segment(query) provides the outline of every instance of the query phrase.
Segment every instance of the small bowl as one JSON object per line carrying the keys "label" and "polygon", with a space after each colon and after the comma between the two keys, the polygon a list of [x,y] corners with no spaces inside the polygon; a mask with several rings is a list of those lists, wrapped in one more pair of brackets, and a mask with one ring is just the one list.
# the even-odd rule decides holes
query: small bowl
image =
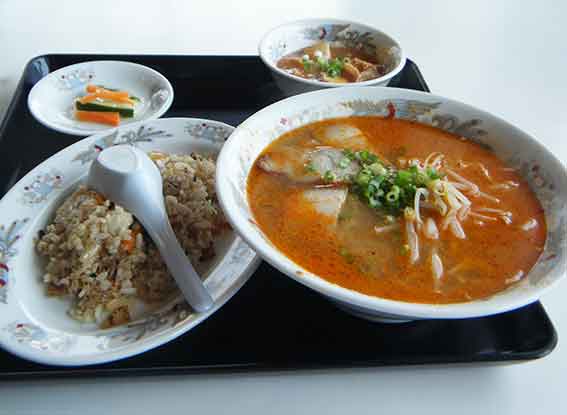
{"label": "small bowl", "polygon": [[[406,62],[405,56],[398,42],[390,36],[375,28],[348,20],[324,19],[306,19],[283,24],[269,31],[262,39],[259,44],[259,53],[261,60],[269,67],[278,86],[288,96],[320,89],[357,86],[386,86],[392,78],[402,70]],[[388,72],[383,76],[366,81],[346,84],[337,84],[315,80],[311,80],[292,75],[277,67],[278,60],[283,56],[323,40],[328,41],[340,41],[354,45],[367,45],[382,51],[388,67]]]}
{"label": "small bowl", "polygon": [[74,100],[86,94],[85,88],[87,84],[94,84],[128,91],[132,95],[140,98],[141,102],[135,105],[135,114],[133,118],[122,118],[121,126],[141,121],[159,118],[168,110],[173,101],[174,93],[170,83],[161,73],[142,65],[130,62],[116,61],[91,61],[72,65],[62,68],[47,75],[34,85],[28,96],[28,106],[33,116],[42,124],[47,127],[63,133],[81,136],[86,136],[109,130],[115,127],[106,125],[79,121],[74,118]]}
{"label": "small bowl", "polygon": [[[367,319],[392,322],[431,318],[469,318],[489,315],[516,309],[535,301],[565,274],[567,251],[567,173],[561,162],[535,139],[496,116],[448,98],[406,89],[375,87],[353,87],[317,91],[299,95],[282,100],[263,109],[250,117],[237,128],[224,145],[217,161],[216,184],[220,202],[233,228],[268,262],[290,277],[334,301],[337,305],[353,314]],[[424,304],[399,301],[367,295],[332,283],[298,265],[275,247],[255,222],[247,197],[247,179],[252,166],[259,155],[269,144],[286,132],[313,122],[331,118],[362,115],[390,116],[393,108],[396,117],[428,125],[454,133],[492,149],[496,155],[510,166],[516,168],[537,196],[544,210],[547,226],[547,235],[545,247],[537,263],[521,281],[490,297],[468,302],[448,304]]]}

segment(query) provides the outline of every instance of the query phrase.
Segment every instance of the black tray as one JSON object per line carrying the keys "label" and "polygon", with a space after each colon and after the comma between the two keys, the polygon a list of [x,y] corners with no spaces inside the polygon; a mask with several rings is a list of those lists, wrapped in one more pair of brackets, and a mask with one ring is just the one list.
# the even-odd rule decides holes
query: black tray
{"label": "black tray", "polygon": [[[114,363],[78,368],[58,368],[31,363],[0,351],[0,379],[37,377],[94,376],[125,374],[157,374],[237,370],[284,369],[368,366],[505,362],[540,358],[551,352],[557,343],[557,334],[542,305],[538,302],[512,312],[484,318],[461,320],[426,320],[394,325],[372,323],[355,318],[339,310],[321,296],[286,277],[266,263],[262,263],[250,280],[220,311],[188,333],[173,341],[150,352]],[[56,152],[78,140],[76,136],[69,136],[47,129],[34,120],[27,108],[26,100],[31,87],[48,73],[68,65],[84,61],[105,59],[133,61],[156,69],[170,80],[175,90],[175,101],[165,117],[198,117],[219,120],[235,126],[257,110],[283,97],[258,57],[218,56],[63,55],[47,55],[34,59],[28,64],[0,129],[0,196],[33,167]],[[392,86],[429,91],[416,65],[409,60],[404,69],[392,82]]]}

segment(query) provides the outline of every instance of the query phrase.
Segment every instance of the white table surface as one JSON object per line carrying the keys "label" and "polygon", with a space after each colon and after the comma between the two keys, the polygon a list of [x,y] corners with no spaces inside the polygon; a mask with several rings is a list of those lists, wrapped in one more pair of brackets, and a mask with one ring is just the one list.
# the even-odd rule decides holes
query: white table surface
{"label": "white table surface", "polygon": [[[398,38],[410,58],[417,62],[433,91],[481,107],[506,119],[538,138],[565,163],[567,158],[567,1],[487,1],[463,2],[435,1],[425,2],[397,1],[279,1],[196,1],[100,0],[88,3],[79,1],[0,0],[0,118],[8,103],[26,62],[38,54],[58,52],[210,54],[255,54],[257,41],[266,30],[287,20],[323,16],[352,19],[376,26]],[[552,354],[540,360],[503,367],[378,368],[268,373],[44,381],[0,382],[0,414],[126,414],[187,413],[205,410],[209,413],[284,414],[302,413],[353,414],[379,413],[462,414],[558,414],[567,411],[564,397],[567,389],[567,347],[561,341]],[[567,333],[567,282],[563,281],[542,299],[560,335]]]}

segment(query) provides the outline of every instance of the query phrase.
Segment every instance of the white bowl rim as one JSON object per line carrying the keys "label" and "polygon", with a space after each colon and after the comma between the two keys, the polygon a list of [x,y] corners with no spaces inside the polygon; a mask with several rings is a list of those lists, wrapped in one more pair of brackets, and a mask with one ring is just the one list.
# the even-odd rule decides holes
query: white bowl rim
{"label": "white bowl rim", "polygon": [[[488,302],[493,297],[466,302],[443,304],[413,303],[372,296],[334,284],[305,269],[282,253],[279,253],[289,260],[289,265],[272,256],[273,251],[280,252],[269,243],[259,245],[246,231],[248,219],[233,214],[225,199],[225,192],[230,195],[229,183],[223,179],[223,165],[229,161],[232,144],[240,134],[245,132],[250,122],[275,107],[294,100],[297,96],[312,96],[338,93],[337,89],[324,89],[297,95],[283,99],[260,110],[243,121],[233,132],[223,146],[217,160],[216,186],[220,204],[234,230],[268,263],[296,281],[324,295],[336,300],[372,311],[423,319],[456,319],[482,317],[513,310],[527,305],[536,301],[553,286],[557,283],[557,278],[553,283],[542,286],[503,304]],[[377,86],[371,87],[352,87],[376,92],[383,90],[412,94],[416,97],[423,97],[429,99],[438,99],[452,104],[456,104],[483,116],[492,117],[510,129],[519,132],[554,159],[559,164],[563,164],[542,143],[529,134],[497,116],[463,102],[427,92],[398,88]],[[567,180],[567,172],[563,179]]]}
{"label": "white bowl rim", "polygon": [[[271,29],[261,37],[258,47],[258,54],[264,64],[277,73],[289,79],[312,86],[330,88],[369,86],[388,81],[402,71],[407,61],[404,50],[398,41],[390,35],[376,28],[363,23],[350,20],[331,18],[306,18],[287,22],[279,25]],[[400,51],[400,62],[393,70],[380,77],[361,82],[342,84],[337,84],[315,80],[307,79],[292,75],[274,65],[266,58],[262,52],[269,37],[274,31],[288,26],[311,23],[317,22],[325,22],[339,24],[352,24],[366,28],[369,31],[380,34],[391,40]]]}
{"label": "white bowl rim", "polygon": [[[35,83],[28,94],[27,101],[28,108],[34,119],[44,126],[58,132],[78,136],[85,137],[109,131],[115,128],[160,118],[163,115],[167,112],[173,103],[174,95],[174,90],[168,79],[162,74],[156,70],[144,65],[134,62],[118,60],[87,60],[66,66],[49,73]],[[49,120],[37,113],[33,105],[31,105],[31,101],[37,92],[37,86],[48,77],[52,77],[64,71],[88,64],[114,64],[137,67],[142,70],[150,73],[163,82],[169,94],[167,99],[157,111],[151,115],[137,120],[133,123],[121,125],[117,127],[110,126],[106,129],[100,130],[77,129],[60,125]],[[49,55],[41,55],[34,58],[29,62],[34,60]]]}

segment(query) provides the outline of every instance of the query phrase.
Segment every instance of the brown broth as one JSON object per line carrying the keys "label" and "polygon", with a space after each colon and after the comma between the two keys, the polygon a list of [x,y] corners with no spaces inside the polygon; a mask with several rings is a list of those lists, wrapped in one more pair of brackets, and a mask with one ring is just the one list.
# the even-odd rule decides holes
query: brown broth
{"label": "brown broth", "polygon": [[[307,50],[304,48],[286,55],[279,59],[277,63],[278,67],[293,75],[308,79],[313,79],[326,82],[339,83],[347,83],[358,82],[354,79],[352,79],[344,73],[340,76],[333,78],[326,76],[324,72],[320,70],[312,71],[306,71],[301,61],[301,59]],[[329,49],[332,58],[346,58],[350,63],[357,62],[354,65],[360,74],[366,67],[366,65],[375,66],[378,71],[368,79],[372,79],[384,75],[385,71],[385,67],[373,57],[356,48],[350,48],[342,46],[330,46]]]}
{"label": "brown broth", "polygon": [[[379,214],[362,204],[355,195],[348,195],[337,224],[333,224],[328,217],[321,215],[301,194],[309,185],[295,183],[279,175],[268,173],[254,165],[248,179],[248,198],[255,219],[262,231],[280,251],[304,268],[335,284],[373,296],[418,303],[452,303],[484,298],[508,287],[513,276],[521,270],[526,275],[537,260],[544,246],[546,231],[543,209],[534,194],[516,172],[505,169],[505,164],[489,151],[476,144],[435,128],[402,120],[368,116],[328,120],[311,124],[289,132],[274,141],[262,154],[272,151],[281,146],[301,144],[308,147],[312,131],[325,126],[347,123],[360,129],[368,139],[370,151],[380,154],[393,162],[401,155],[423,159],[433,151],[443,152],[449,165],[456,166],[459,160],[475,163],[465,168],[455,169],[463,176],[477,184],[481,190],[501,199],[500,205],[482,198],[474,198],[474,207],[497,207],[512,212],[513,224],[506,224],[500,220],[479,225],[470,216],[462,223],[467,239],[457,239],[448,231],[440,231],[439,241],[429,241],[420,235],[421,260],[412,265],[400,251],[406,240],[403,228],[378,235],[372,230],[380,221]],[[442,259],[445,271],[440,284],[435,286],[428,257],[434,244]],[[491,190],[490,185],[510,180],[519,183],[519,187],[512,190]],[[538,226],[527,232],[519,227],[532,218],[537,220]],[[481,163],[490,171],[491,181],[483,175],[477,163]]]}

